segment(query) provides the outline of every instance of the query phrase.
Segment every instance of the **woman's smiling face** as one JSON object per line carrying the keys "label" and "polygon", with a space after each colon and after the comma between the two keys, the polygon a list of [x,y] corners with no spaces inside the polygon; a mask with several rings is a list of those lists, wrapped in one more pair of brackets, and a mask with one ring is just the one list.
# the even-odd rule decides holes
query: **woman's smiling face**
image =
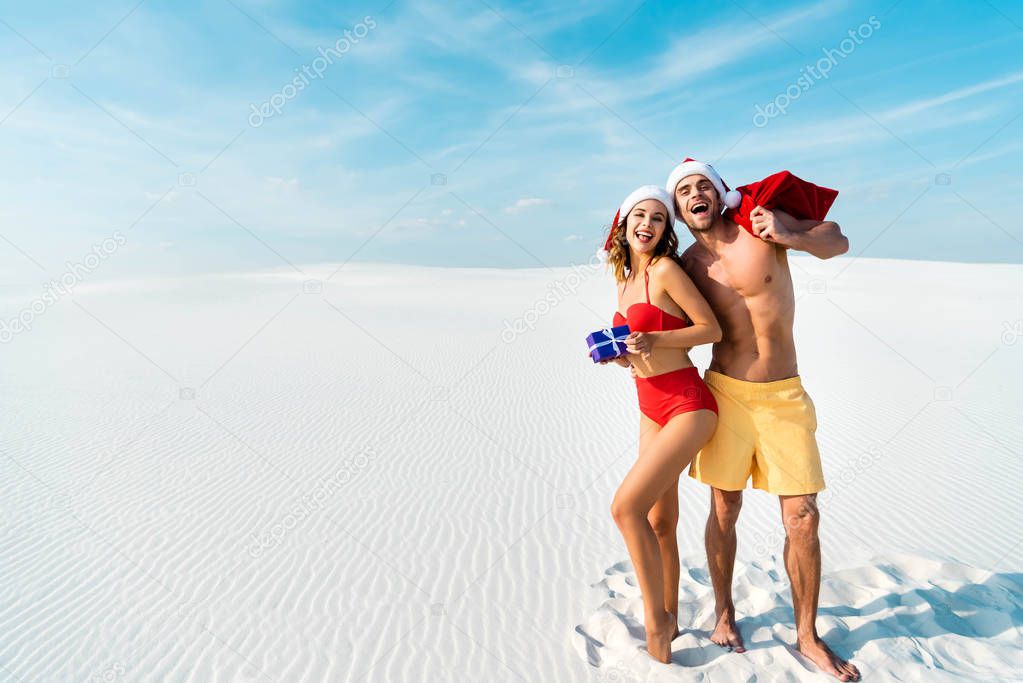
{"label": "woman's smiling face", "polygon": [[627,217],[627,240],[632,250],[638,253],[652,253],[666,230],[667,224],[667,210],[661,202],[655,199],[647,199],[636,204],[629,213]]}

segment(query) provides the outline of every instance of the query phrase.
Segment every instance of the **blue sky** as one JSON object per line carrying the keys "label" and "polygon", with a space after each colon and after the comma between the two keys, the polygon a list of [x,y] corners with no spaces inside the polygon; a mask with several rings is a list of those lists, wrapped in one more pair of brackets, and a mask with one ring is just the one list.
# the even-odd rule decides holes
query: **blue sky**
{"label": "blue sky", "polygon": [[[688,155],[713,162],[730,185],[742,184],[783,168],[842,192],[831,214],[851,238],[854,255],[942,260],[1023,262],[1023,231],[1008,200],[1023,193],[1023,6],[1004,0],[985,2],[637,2],[547,3],[407,1],[352,3],[205,0],[195,3],[132,0],[94,3],[5,3],[0,10],[0,137],[6,162],[0,172],[0,270],[7,284],[30,282],[58,273],[117,231],[127,239],[102,268],[108,276],[238,270],[306,263],[360,261],[510,267],[584,263],[592,256],[620,199],[638,184],[663,182],[674,161]],[[787,99],[786,112],[754,120],[758,111]],[[259,121],[252,108],[277,99],[277,111]],[[830,73],[806,76],[830,50]],[[285,86],[320,67],[299,91]],[[330,64],[316,58],[333,46]]]}

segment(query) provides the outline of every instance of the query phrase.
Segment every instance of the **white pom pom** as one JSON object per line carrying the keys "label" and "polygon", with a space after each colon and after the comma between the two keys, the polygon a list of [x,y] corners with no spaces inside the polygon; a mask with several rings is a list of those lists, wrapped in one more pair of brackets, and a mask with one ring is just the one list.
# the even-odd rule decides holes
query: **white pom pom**
{"label": "white pom pom", "polygon": [[609,260],[609,252],[601,247],[596,253],[598,260],[602,263],[606,264]]}
{"label": "white pom pom", "polygon": [[736,190],[730,190],[725,193],[724,200],[725,206],[730,209],[736,209],[741,203],[741,194]]}

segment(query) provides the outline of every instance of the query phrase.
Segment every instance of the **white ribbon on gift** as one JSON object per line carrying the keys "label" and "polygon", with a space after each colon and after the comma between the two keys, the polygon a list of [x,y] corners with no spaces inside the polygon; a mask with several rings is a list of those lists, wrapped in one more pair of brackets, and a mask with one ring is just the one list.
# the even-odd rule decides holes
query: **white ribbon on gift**
{"label": "white ribbon on gift", "polygon": [[608,340],[599,342],[589,346],[590,354],[597,348],[611,344],[614,350],[616,355],[620,353],[622,349],[617,345],[621,344],[624,345],[624,340],[618,340],[615,336],[610,328],[605,328],[599,331],[610,338]]}

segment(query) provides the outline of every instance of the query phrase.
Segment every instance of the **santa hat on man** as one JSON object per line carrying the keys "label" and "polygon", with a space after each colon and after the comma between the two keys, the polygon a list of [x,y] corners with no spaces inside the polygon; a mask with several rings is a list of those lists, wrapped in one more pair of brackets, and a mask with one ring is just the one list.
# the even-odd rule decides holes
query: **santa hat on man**
{"label": "santa hat on man", "polygon": [[725,219],[734,222],[755,236],[752,226],[752,213],[758,206],[771,210],[780,209],[799,219],[824,221],[839,191],[805,181],[786,170],[771,175],[761,180],[729,190],[714,168],[708,164],[687,158],[672,171],[666,183],[666,191],[674,198],[677,185],[685,178],[692,175],[704,175],[714,186],[720,198]]}
{"label": "santa hat on man", "polygon": [[672,194],[655,185],[645,185],[638,188],[628,195],[619,208],[612,221],[608,236],[602,249],[598,250],[597,255],[602,262],[607,262],[621,216],[627,216],[638,203],[650,199],[656,200],[663,204],[667,212],[667,219],[669,227],[673,227],[675,218],[675,206]]}
{"label": "santa hat on man", "polygon": [[665,186],[667,192],[673,199],[677,186],[681,180],[689,176],[698,175],[706,177],[715,187],[722,205],[722,209],[733,209],[739,206],[742,197],[738,191],[729,189],[715,169],[709,164],[695,160],[691,158],[687,158],[671,171]]}

